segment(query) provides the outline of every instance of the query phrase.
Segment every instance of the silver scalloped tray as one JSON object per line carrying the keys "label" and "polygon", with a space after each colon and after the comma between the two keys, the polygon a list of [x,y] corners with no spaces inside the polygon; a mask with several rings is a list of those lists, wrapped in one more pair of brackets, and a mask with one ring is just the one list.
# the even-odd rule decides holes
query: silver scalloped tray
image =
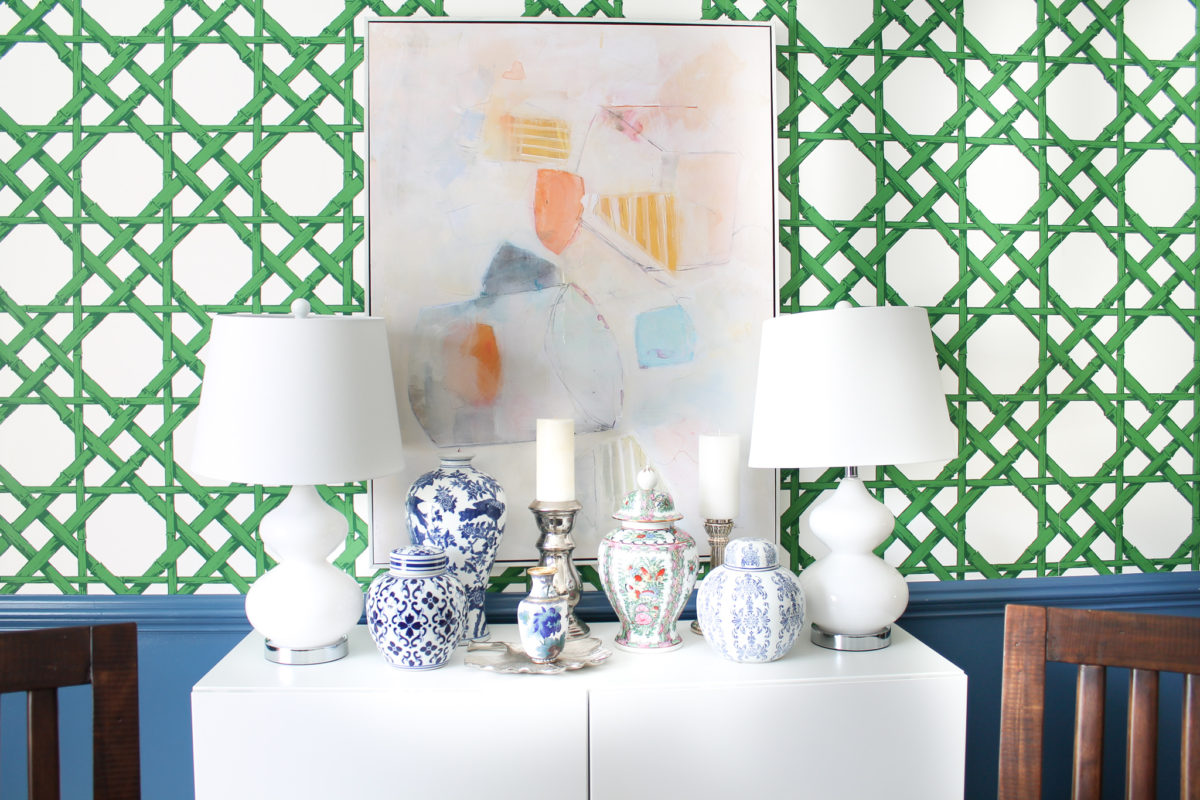
{"label": "silver scalloped tray", "polygon": [[590,637],[567,641],[562,653],[555,662],[544,664],[534,663],[519,644],[504,642],[468,642],[465,665],[488,671],[516,674],[555,674],[602,663],[612,655],[612,651],[604,647],[600,639]]}

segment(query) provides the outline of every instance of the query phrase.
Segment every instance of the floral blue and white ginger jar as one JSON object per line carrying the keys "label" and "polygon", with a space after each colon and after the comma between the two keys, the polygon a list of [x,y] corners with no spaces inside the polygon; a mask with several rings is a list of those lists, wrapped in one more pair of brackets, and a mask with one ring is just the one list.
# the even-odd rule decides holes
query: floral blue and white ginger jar
{"label": "floral blue and white ginger jar", "polygon": [[467,623],[463,635],[464,640],[484,640],[490,636],[484,608],[484,595],[506,522],[506,498],[504,490],[495,479],[471,465],[472,456],[457,453],[442,456],[440,466],[418,478],[409,489],[406,502],[406,514],[412,543],[435,546],[445,551],[449,560],[448,572],[460,582],[466,591],[468,603]]}
{"label": "floral blue and white ginger jar", "polygon": [[694,538],[674,525],[682,517],[668,493],[656,489],[658,475],[648,466],[638,474],[638,489],[627,495],[620,510],[613,515],[620,523],[620,527],[610,532],[601,542],[598,555],[598,569],[604,590],[622,625],[614,641],[620,649],[636,652],[657,652],[673,650],[683,645],[675,626],[694,587],[698,569],[698,553]]}
{"label": "floral blue and white ginger jar", "polygon": [[805,602],[798,577],[780,565],[777,546],[769,540],[757,538],[740,538],[730,541],[725,551],[723,564],[710,572],[701,583],[697,602],[698,618],[706,640],[720,655],[735,662],[758,663],[773,661],[783,657],[793,646],[804,622]]}
{"label": "floral blue and white ginger jar", "polygon": [[517,620],[522,647],[533,662],[540,664],[550,663],[557,659],[566,644],[568,611],[568,594],[558,592],[554,587],[553,582],[557,569],[552,566],[538,566],[526,570],[533,584],[528,596],[518,603]]}
{"label": "floral blue and white ginger jar", "polygon": [[370,583],[366,600],[367,625],[369,632],[386,661],[394,667],[411,670],[425,670],[444,666],[460,641],[467,616],[466,592],[458,580],[447,573],[448,557],[440,548],[416,545],[393,550],[390,555],[390,569]]}

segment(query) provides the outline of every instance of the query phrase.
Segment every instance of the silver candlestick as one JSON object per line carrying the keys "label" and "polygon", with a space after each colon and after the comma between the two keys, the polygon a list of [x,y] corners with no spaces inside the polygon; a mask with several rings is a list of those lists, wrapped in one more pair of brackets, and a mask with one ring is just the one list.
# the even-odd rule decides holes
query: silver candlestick
{"label": "silver candlestick", "polygon": [[[730,533],[733,526],[733,519],[706,519],[704,525],[708,538],[711,553],[709,574],[715,569],[723,564],[724,552],[730,538]],[[698,618],[691,623],[691,630],[698,635],[704,635]]]}
{"label": "silver candlestick", "polygon": [[554,591],[568,595],[568,639],[586,638],[590,632],[589,626],[577,618],[575,610],[581,595],[582,583],[579,573],[572,560],[575,543],[571,535],[576,513],[583,507],[576,501],[547,502],[535,500],[530,506],[541,534],[538,540],[539,566],[553,566],[556,570],[553,582]]}

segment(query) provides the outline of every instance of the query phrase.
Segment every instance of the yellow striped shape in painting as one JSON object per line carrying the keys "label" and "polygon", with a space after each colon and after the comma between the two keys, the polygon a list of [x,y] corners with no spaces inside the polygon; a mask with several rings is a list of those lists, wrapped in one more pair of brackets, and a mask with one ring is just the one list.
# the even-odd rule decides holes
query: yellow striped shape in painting
{"label": "yellow striped shape in painting", "polygon": [[632,194],[603,196],[598,199],[595,208],[595,215],[640,248],[658,265],[673,272],[679,264],[679,221],[674,193],[638,193]]}
{"label": "yellow striped shape in painting", "polygon": [[564,161],[570,153],[570,132],[566,121],[550,118],[531,118],[513,117],[511,130],[513,146],[516,158],[523,161]]}

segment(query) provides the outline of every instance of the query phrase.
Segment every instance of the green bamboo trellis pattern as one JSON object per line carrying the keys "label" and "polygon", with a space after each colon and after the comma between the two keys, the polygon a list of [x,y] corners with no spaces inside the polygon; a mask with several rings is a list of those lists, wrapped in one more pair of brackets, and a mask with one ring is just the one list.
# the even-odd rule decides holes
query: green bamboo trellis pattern
{"label": "green bamboo trellis pattern", "polygon": [[[962,446],[961,456],[938,471],[887,469],[873,483],[899,515],[886,555],[907,574],[941,579],[1198,568],[1196,277],[1200,27],[1185,0],[969,0],[863,0],[833,4],[790,0],[697,0],[694,17],[771,20],[778,32],[780,177],[784,313],[842,301],[929,306]],[[284,309],[300,295],[325,312],[363,309],[362,22],[371,15],[456,14],[456,0],[270,2],[266,0],[166,0],[158,6],[79,0],[0,0],[0,592],[110,593],[243,591],[267,566],[256,524],[282,495],[258,487],[205,487],[175,463],[175,434],[196,401],[211,313]],[[783,473],[782,538],[797,564],[805,563],[803,514],[836,477]],[[524,16],[654,17],[656,0],[524,0]],[[351,523],[340,565],[369,580],[362,485],[324,490]],[[220,63],[241,78],[210,87],[199,64]],[[1074,99],[1062,87],[1094,86],[1097,99]],[[506,573],[493,579],[496,589],[519,580]]]}

